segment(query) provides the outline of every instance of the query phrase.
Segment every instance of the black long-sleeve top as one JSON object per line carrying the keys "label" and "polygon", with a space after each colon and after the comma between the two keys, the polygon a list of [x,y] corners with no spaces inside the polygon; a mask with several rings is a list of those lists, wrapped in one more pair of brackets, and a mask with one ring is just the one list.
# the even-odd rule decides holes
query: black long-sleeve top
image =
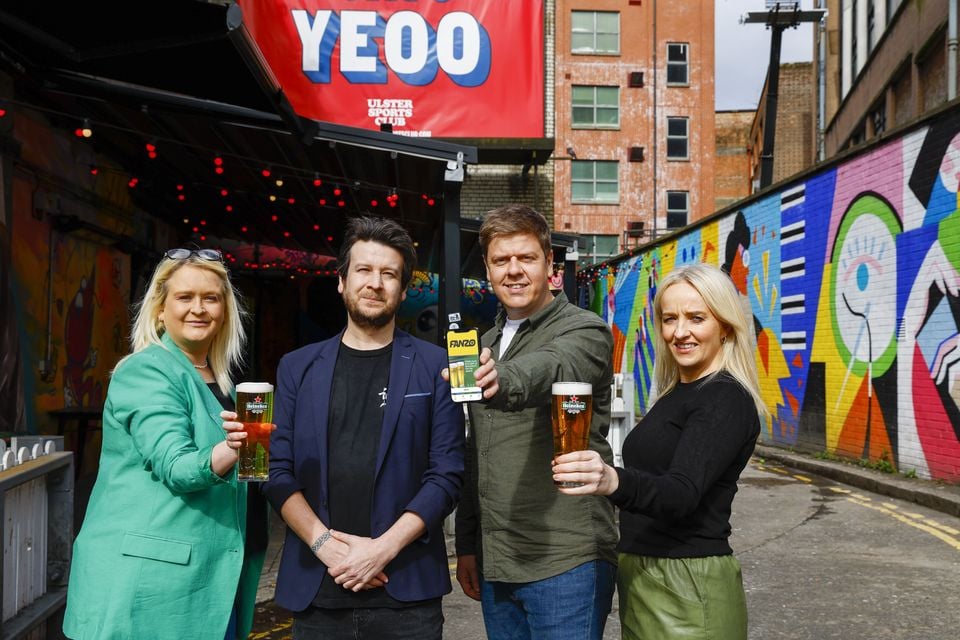
{"label": "black long-sleeve top", "polygon": [[740,474],[748,462],[760,431],[759,415],[752,397],[736,380],[723,371],[713,376],[689,383],[681,383],[658,401],[625,439],[623,449],[624,468],[617,468],[619,487],[609,498],[621,510],[619,551],[639,555],[674,558],[725,555],[733,553],[729,544],[731,507]]}

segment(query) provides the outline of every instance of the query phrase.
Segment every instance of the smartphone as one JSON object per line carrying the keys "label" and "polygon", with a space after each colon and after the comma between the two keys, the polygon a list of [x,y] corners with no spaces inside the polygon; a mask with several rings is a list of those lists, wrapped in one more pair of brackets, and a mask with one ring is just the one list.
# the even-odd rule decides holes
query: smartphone
{"label": "smartphone", "polygon": [[478,329],[472,329],[455,330],[451,329],[447,332],[446,341],[451,392],[451,397],[454,402],[465,402],[478,401],[482,399],[482,390],[476,383],[475,372],[479,366],[480,343]]}

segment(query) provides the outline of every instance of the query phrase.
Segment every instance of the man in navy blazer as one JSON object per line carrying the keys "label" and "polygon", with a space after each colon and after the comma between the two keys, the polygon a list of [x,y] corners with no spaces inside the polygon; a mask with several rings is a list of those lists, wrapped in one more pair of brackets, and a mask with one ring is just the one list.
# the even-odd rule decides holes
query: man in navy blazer
{"label": "man in navy blazer", "polygon": [[295,613],[294,638],[442,638],[441,597],[451,590],[442,522],[457,504],[463,476],[464,425],[462,408],[451,401],[448,383],[440,375],[446,364],[445,351],[395,328],[395,315],[412,275],[417,254],[410,236],[396,221],[363,216],[350,221],[339,256],[339,289],[348,312],[347,326],[339,336],[287,353],[278,368],[274,418],[277,428],[271,437],[270,478],[263,491],[288,525],[274,601]]}

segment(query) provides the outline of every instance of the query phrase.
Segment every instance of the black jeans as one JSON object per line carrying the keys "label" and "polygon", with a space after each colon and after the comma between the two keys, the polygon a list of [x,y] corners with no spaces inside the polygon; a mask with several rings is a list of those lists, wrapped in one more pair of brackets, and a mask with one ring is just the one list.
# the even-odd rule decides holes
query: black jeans
{"label": "black jeans", "polygon": [[295,616],[293,627],[293,640],[442,640],[443,617],[441,599],[422,604],[403,608],[384,608],[324,609],[312,606]]}

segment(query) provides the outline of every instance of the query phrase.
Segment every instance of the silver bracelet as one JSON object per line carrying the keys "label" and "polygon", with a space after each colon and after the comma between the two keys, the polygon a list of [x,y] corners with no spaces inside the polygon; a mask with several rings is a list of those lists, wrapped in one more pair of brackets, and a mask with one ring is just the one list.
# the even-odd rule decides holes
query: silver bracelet
{"label": "silver bracelet", "polygon": [[310,546],[311,551],[315,556],[324,543],[325,543],[331,538],[331,534],[329,530],[327,530],[318,537]]}

